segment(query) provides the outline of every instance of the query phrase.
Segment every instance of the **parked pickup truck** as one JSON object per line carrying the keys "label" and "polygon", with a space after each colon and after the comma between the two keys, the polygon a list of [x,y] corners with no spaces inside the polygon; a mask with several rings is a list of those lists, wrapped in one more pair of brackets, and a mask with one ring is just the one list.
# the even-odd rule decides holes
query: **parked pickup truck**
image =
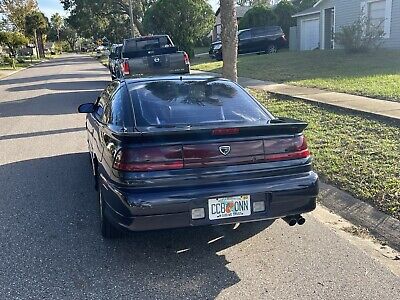
{"label": "parked pickup truck", "polygon": [[177,49],[168,35],[155,35],[153,36],[146,36],[124,40],[121,53],[121,61],[117,76],[118,78],[133,77],[148,75],[177,74],[186,74],[190,73],[190,63],[188,54],[185,52]]}
{"label": "parked pickup truck", "polygon": [[121,56],[122,44],[113,44],[111,47],[108,61],[108,65],[112,79],[116,79],[117,76],[116,75],[118,68],[119,70],[119,65],[121,60]]}

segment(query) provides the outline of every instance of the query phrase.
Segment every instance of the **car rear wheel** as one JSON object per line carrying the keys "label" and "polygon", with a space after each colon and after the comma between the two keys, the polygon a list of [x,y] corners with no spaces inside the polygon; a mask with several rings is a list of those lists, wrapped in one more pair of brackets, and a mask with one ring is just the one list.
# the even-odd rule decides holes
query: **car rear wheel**
{"label": "car rear wheel", "polygon": [[268,45],[266,52],[268,54],[272,54],[277,53],[277,49],[276,45],[272,44],[270,45]]}
{"label": "car rear wheel", "polygon": [[123,232],[119,230],[112,225],[107,218],[104,213],[105,209],[104,204],[102,193],[100,187],[98,194],[99,201],[100,219],[101,235],[106,239],[112,239],[119,238],[123,237]]}

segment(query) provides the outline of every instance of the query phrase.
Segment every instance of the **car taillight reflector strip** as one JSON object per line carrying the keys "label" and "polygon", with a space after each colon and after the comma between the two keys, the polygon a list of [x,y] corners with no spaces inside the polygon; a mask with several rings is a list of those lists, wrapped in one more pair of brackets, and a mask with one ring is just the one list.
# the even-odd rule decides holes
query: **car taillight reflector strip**
{"label": "car taillight reflector strip", "polygon": [[[169,170],[176,170],[186,168],[194,168],[221,165],[232,165],[240,163],[253,163],[272,162],[290,160],[308,158],[310,154],[305,137],[303,135],[292,138],[268,139],[263,141],[259,140],[260,146],[257,146],[257,140],[247,142],[249,149],[244,149],[243,142],[231,142],[230,149],[231,156],[228,154],[224,155],[222,154],[218,155],[216,148],[219,144],[207,144],[197,149],[191,150],[190,146],[174,146],[139,148],[138,149],[132,148],[122,149],[118,151],[113,164],[114,169],[122,171],[139,172]],[[254,152],[255,146],[259,147],[263,154],[259,151]],[[226,143],[220,144],[225,145]]]}

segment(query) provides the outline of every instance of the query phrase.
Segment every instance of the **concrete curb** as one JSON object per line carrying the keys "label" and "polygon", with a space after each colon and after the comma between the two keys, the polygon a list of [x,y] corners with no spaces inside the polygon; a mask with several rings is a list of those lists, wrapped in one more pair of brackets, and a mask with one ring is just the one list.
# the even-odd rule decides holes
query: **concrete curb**
{"label": "concrete curb", "polygon": [[324,183],[320,183],[320,193],[318,202],[320,203],[340,216],[354,224],[368,229],[371,234],[380,240],[385,242],[395,250],[400,251],[400,221],[378,210],[369,204],[353,197],[349,194],[333,186]]}
{"label": "concrete curb", "polygon": [[11,73],[6,75],[6,76],[0,78],[0,81],[7,78],[20,72],[31,68],[43,63],[47,61],[46,60],[42,60],[42,61],[35,63],[34,64],[27,67],[22,68],[11,72]]}

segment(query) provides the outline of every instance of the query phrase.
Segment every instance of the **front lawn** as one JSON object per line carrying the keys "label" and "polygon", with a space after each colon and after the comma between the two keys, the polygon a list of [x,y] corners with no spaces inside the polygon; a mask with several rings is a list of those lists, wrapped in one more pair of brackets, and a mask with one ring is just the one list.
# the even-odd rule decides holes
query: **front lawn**
{"label": "front lawn", "polygon": [[335,185],[361,199],[371,203],[383,211],[395,217],[400,219],[400,163],[399,159],[400,147],[399,139],[400,135],[400,128],[395,126],[343,111],[323,108],[317,105],[293,100],[279,100],[271,98],[264,92],[256,90],[250,92],[273,113],[277,116],[284,116],[302,120],[308,122],[309,126],[305,131],[314,159],[314,167],[324,181]]}
{"label": "front lawn", "polygon": [[[272,55],[253,55],[239,56],[238,63],[238,72],[240,76],[275,82],[318,88],[400,102],[400,51],[392,51],[380,50],[363,54],[347,54],[342,51],[321,51],[293,52],[285,51]],[[203,58],[192,61],[192,69],[216,72],[221,72],[222,62]]]}
{"label": "front lawn", "polygon": [[209,50],[209,47],[197,47],[194,49],[195,55],[206,53],[208,54]]}

